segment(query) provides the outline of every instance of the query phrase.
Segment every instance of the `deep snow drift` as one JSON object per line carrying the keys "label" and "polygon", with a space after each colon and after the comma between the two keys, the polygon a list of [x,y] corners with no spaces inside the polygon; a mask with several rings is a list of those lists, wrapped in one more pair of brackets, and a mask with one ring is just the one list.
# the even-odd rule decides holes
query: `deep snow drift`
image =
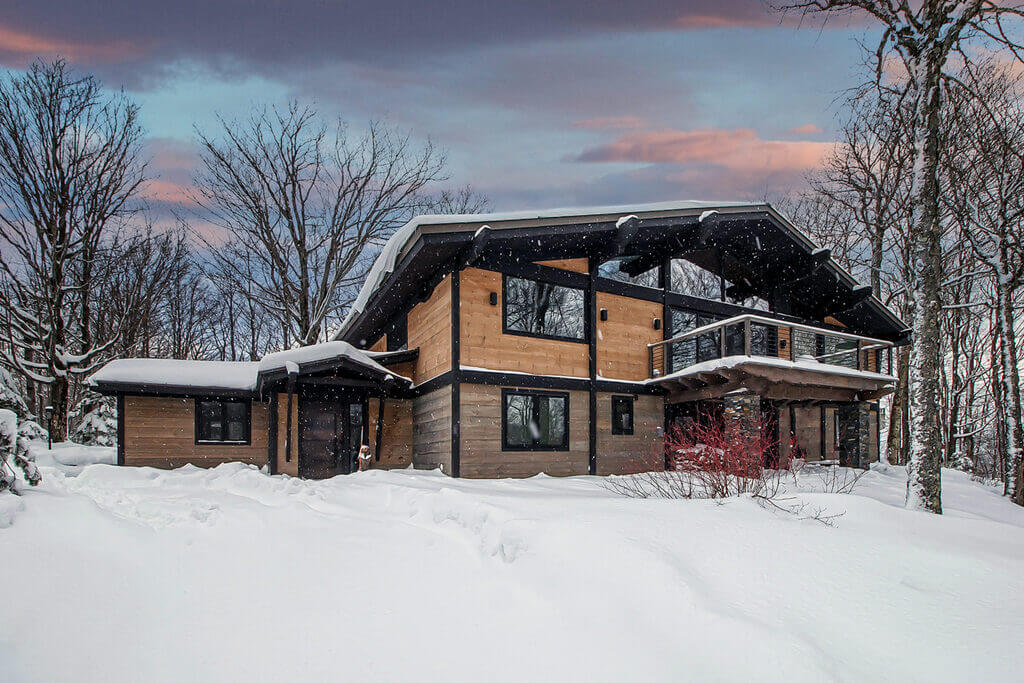
{"label": "deep snow drift", "polygon": [[[1024,511],[957,472],[944,472],[945,516],[902,510],[905,476],[901,468],[875,469],[848,495],[800,492],[801,501],[842,515],[832,527],[763,508],[748,499],[715,502],[627,499],[610,492],[599,478],[470,481],[413,471],[369,472],[317,482],[270,476],[237,464],[169,472],[102,465],[45,467],[43,485],[25,494],[12,526],[0,531],[0,580],[5,588],[0,617],[0,679],[17,681],[544,680],[844,680],[1015,680],[1024,632]],[[804,477],[802,489],[814,489],[815,477]]]}

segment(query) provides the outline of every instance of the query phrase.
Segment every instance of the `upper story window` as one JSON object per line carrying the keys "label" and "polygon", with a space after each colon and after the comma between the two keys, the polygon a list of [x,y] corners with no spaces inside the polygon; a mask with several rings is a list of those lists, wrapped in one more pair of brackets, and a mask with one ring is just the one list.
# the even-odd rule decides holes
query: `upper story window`
{"label": "upper story window", "polygon": [[509,333],[572,341],[586,341],[585,308],[585,296],[583,290],[505,275],[503,279],[504,332]]}
{"label": "upper story window", "polygon": [[598,268],[598,273],[599,277],[637,285],[655,288],[660,288],[660,268],[656,267],[645,272],[633,276],[619,269],[623,263],[631,259],[625,258],[616,258],[600,264]]}
{"label": "upper story window", "polygon": [[250,402],[246,400],[211,400],[201,399],[196,401],[195,439],[196,443],[227,444],[246,444],[250,442]]}
{"label": "upper story window", "polygon": [[722,299],[721,280],[719,276],[689,261],[682,259],[672,259],[669,281],[670,291],[701,298],[717,300]]}

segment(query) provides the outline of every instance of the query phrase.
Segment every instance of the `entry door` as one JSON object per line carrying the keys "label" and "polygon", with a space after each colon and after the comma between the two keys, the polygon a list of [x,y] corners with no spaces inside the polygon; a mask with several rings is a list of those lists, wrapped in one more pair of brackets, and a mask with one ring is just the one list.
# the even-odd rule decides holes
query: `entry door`
{"label": "entry door", "polygon": [[300,476],[315,479],[327,478],[340,474],[350,474],[354,469],[362,436],[363,422],[361,402],[345,400],[314,400],[302,400],[300,405],[299,426]]}

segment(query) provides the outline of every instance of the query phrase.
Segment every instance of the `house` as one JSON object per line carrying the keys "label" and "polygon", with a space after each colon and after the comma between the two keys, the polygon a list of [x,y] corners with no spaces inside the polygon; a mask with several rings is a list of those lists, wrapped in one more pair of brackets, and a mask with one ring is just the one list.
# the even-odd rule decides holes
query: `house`
{"label": "house", "polygon": [[689,201],[651,205],[477,215],[419,216],[397,231],[379,254],[350,313],[331,342],[270,354],[256,363],[128,359],[111,362],[89,379],[95,390],[118,397],[118,463],[166,467],[244,461],[296,476],[323,477],[352,471],[360,444],[369,444],[373,467],[440,468],[450,476],[485,477],[626,473],[661,467],[665,428],[717,411],[738,418],[745,428],[762,428],[757,416],[767,416],[778,453],[797,447],[804,458],[864,467],[879,456],[877,399],[893,390],[891,349],[908,341],[907,325],[770,205]]}

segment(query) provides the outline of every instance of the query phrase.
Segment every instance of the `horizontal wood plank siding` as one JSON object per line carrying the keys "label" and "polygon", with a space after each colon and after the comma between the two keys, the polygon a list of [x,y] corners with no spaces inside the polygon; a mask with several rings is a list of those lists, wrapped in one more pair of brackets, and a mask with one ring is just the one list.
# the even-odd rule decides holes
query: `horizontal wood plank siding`
{"label": "horizontal wood plank siding", "polygon": [[470,384],[461,384],[461,477],[474,478],[529,477],[542,472],[554,476],[588,474],[588,393],[581,391],[569,391],[569,451],[503,451],[501,440],[501,387]]}
{"label": "horizontal wood plank siding", "polygon": [[235,445],[195,444],[195,399],[146,396],[125,396],[125,465],[174,468],[189,464],[201,467],[211,467],[227,462],[242,462],[263,466],[267,461],[268,406],[254,401],[251,406],[251,444]]}
{"label": "horizontal wood plank siding", "polygon": [[611,396],[616,395],[629,395],[598,392],[597,397],[597,475],[625,474],[664,469],[664,441],[660,431],[664,425],[664,399],[660,396],[638,395],[634,403],[634,433],[630,435],[613,434],[611,427]]}
{"label": "horizontal wood plank siding", "polygon": [[418,304],[409,312],[407,322],[407,344],[409,349],[418,348],[419,352],[416,362],[414,382],[422,383],[451,369],[451,327],[452,323],[451,298],[451,278],[449,274],[440,282],[427,300]]}
{"label": "horizontal wood plank siding", "polygon": [[534,262],[540,265],[581,273],[589,273],[589,263],[587,258],[578,258],[576,259],[561,259],[540,261]]}
{"label": "horizontal wood plank siding", "polygon": [[[647,344],[663,340],[663,331],[654,329],[653,320],[662,316],[662,304],[597,291],[596,297],[598,316],[596,323],[597,335],[597,374],[599,378],[633,380],[647,379],[649,372],[649,358]],[[600,309],[607,310],[607,321],[600,320]]]}
{"label": "horizontal wood plank siding", "polygon": [[[413,461],[413,400],[389,398],[385,400],[381,452],[379,462],[375,458],[372,464],[373,468],[387,469],[408,467]],[[379,402],[378,397],[369,397],[369,441],[372,455],[376,456],[377,417]]]}
{"label": "horizontal wood plank siding", "polygon": [[792,360],[792,353],[791,328],[787,326],[780,326],[777,328],[778,334],[777,354],[780,359]]}
{"label": "horizontal wood plank siding", "polygon": [[[519,335],[507,335],[502,332],[502,276],[498,273],[469,267],[460,273],[460,349],[462,365],[495,370],[507,370],[531,373],[580,377],[588,377],[588,344],[527,337]],[[492,292],[497,294],[497,305],[491,305],[489,299]]]}
{"label": "horizontal wood plank siding", "polygon": [[291,460],[286,462],[287,424],[287,393],[282,392],[275,395],[278,402],[277,453],[277,466],[276,471],[280,474],[287,474],[293,476],[298,476],[298,416],[299,398],[297,394],[293,395],[292,410],[292,439]]}
{"label": "horizontal wood plank siding", "polygon": [[434,391],[414,399],[412,403],[413,426],[412,424],[413,464],[417,469],[434,469],[440,466],[445,473],[451,472],[451,448],[452,390],[451,386],[444,386]]}

